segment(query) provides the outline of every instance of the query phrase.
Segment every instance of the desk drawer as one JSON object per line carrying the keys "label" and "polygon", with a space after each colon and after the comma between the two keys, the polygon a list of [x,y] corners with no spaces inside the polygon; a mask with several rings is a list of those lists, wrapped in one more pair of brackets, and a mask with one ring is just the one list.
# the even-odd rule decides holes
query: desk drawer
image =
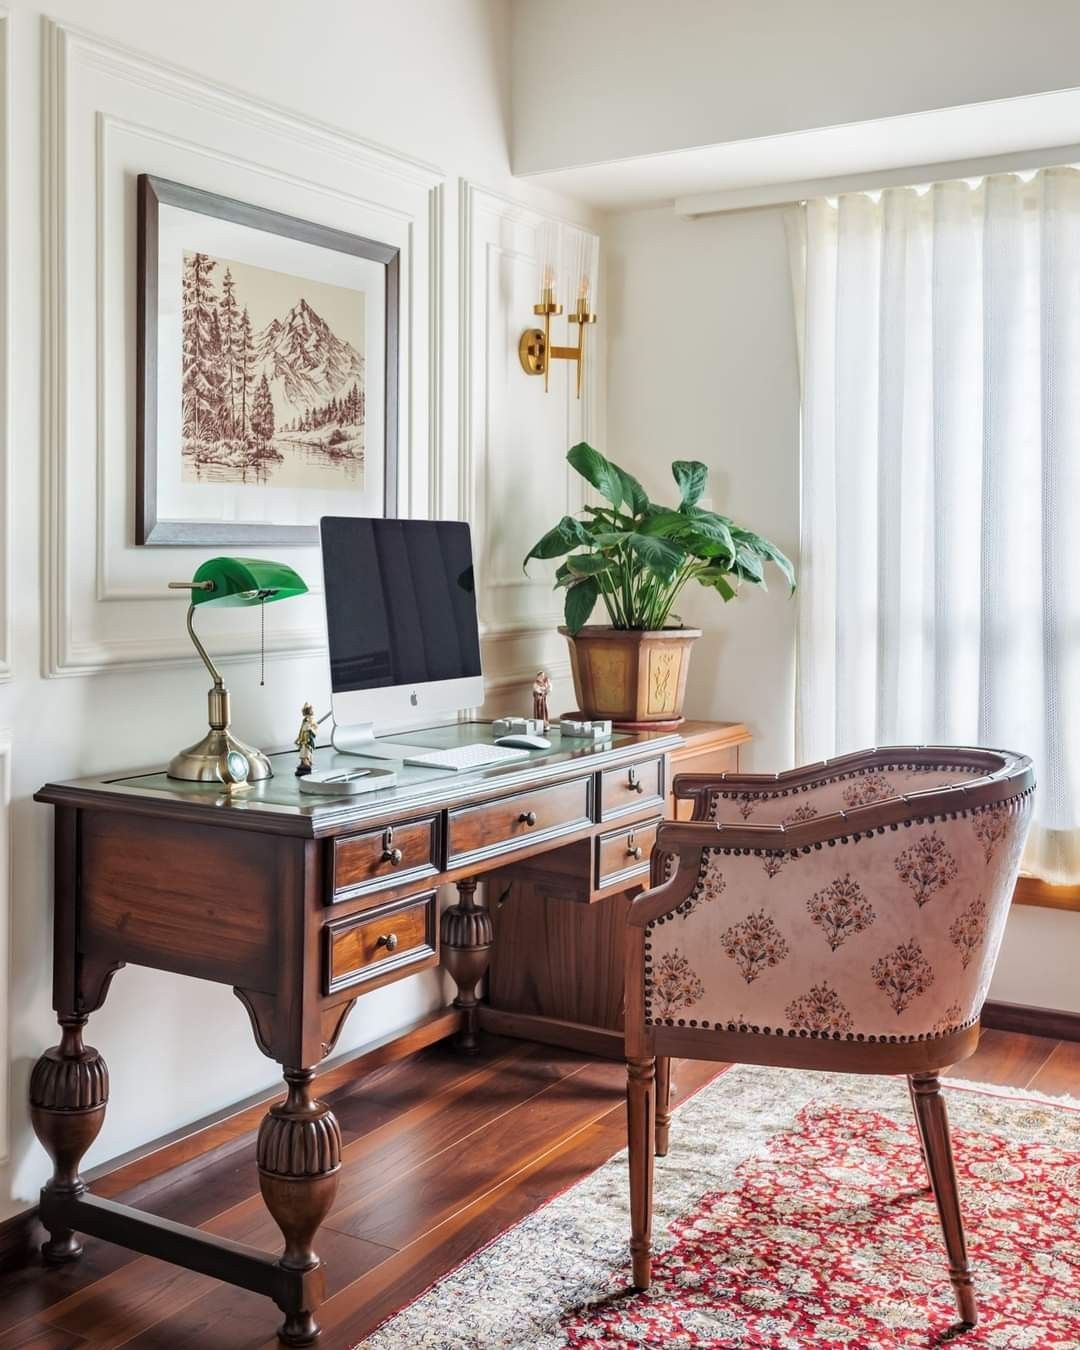
{"label": "desk drawer", "polygon": [[448,867],[455,867],[477,855],[495,855],[528,846],[534,839],[551,837],[587,826],[591,823],[591,778],[583,778],[549,787],[520,793],[480,805],[449,812],[448,825]]}
{"label": "desk drawer", "polygon": [[595,886],[600,889],[636,878],[648,879],[651,851],[655,842],[660,818],[658,817],[598,835],[596,842],[596,861]]}
{"label": "desk drawer", "polygon": [[663,800],[664,765],[662,756],[626,767],[605,771],[601,777],[601,820],[606,820],[631,811],[636,811],[654,803],[659,805]]}
{"label": "desk drawer", "polygon": [[325,925],[324,972],[324,992],[331,994],[348,987],[372,983],[383,984],[435,963],[438,957],[436,891],[396,901]]}
{"label": "desk drawer", "polygon": [[332,888],[332,899],[336,902],[368,893],[423,881],[439,872],[438,816],[430,816],[400,825],[339,838],[334,842]]}

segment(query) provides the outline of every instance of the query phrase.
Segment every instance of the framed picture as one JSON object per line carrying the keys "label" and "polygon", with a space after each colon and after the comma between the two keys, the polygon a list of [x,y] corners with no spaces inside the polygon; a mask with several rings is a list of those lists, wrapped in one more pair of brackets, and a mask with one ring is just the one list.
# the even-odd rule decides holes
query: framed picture
{"label": "framed picture", "polygon": [[138,176],[138,392],[134,536],[138,545],[316,544],[321,515],[396,515],[399,294],[399,250],[392,246],[151,176]]}

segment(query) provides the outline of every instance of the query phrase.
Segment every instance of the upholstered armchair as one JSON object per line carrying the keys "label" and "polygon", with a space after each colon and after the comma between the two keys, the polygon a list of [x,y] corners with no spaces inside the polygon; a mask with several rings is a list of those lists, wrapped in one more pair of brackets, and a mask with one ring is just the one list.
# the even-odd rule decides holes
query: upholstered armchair
{"label": "upholstered armchair", "polygon": [[961,1322],[974,1325],[976,1314],[939,1070],[968,1056],[977,1045],[979,1015],[989,987],[1028,828],[1034,783],[1030,759],[1009,752],[945,747],[875,749],[777,775],[679,776],[674,795],[694,802],[692,822],[662,824],[653,858],[653,887],[633,901],[628,918],[626,958],[626,1040],[634,1284],[646,1289],[650,1281],[653,1140],[665,1152],[669,1056],[838,1071],[908,1075],[920,1142],[941,1221]]}

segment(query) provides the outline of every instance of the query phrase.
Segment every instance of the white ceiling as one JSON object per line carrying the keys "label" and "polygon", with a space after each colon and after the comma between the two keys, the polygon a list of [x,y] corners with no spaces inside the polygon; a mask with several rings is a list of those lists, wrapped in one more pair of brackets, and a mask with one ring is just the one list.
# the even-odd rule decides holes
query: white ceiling
{"label": "white ceiling", "polygon": [[[998,170],[1070,162],[1080,158],[1080,88],[703,147],[528,175],[530,181],[605,209],[622,210],[676,203],[683,214],[745,207],[829,193],[843,187],[931,180]],[[853,184],[834,181],[865,176],[866,181]]]}

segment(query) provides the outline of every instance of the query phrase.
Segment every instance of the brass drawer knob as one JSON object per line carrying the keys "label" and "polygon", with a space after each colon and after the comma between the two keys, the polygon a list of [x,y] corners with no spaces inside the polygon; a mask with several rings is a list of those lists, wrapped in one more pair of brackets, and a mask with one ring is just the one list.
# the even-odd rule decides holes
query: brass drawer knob
{"label": "brass drawer knob", "polygon": [[383,833],[383,848],[381,860],[387,862],[396,867],[403,861],[403,855],[401,849],[393,845],[393,828],[389,827]]}
{"label": "brass drawer knob", "polygon": [[537,817],[535,811],[529,810],[520,814],[518,818],[519,822],[530,827],[534,826],[537,822]]}
{"label": "brass drawer knob", "polygon": [[628,786],[629,790],[634,791],[640,794],[644,792],[644,785],[638,777],[636,769],[632,767],[628,771]]}
{"label": "brass drawer knob", "polygon": [[643,850],[641,846],[635,844],[635,836],[631,833],[627,839],[627,856],[639,861],[643,858]]}
{"label": "brass drawer knob", "polygon": [[389,952],[393,952],[397,949],[399,940],[395,932],[389,934],[380,936],[377,940],[376,947],[385,947]]}

